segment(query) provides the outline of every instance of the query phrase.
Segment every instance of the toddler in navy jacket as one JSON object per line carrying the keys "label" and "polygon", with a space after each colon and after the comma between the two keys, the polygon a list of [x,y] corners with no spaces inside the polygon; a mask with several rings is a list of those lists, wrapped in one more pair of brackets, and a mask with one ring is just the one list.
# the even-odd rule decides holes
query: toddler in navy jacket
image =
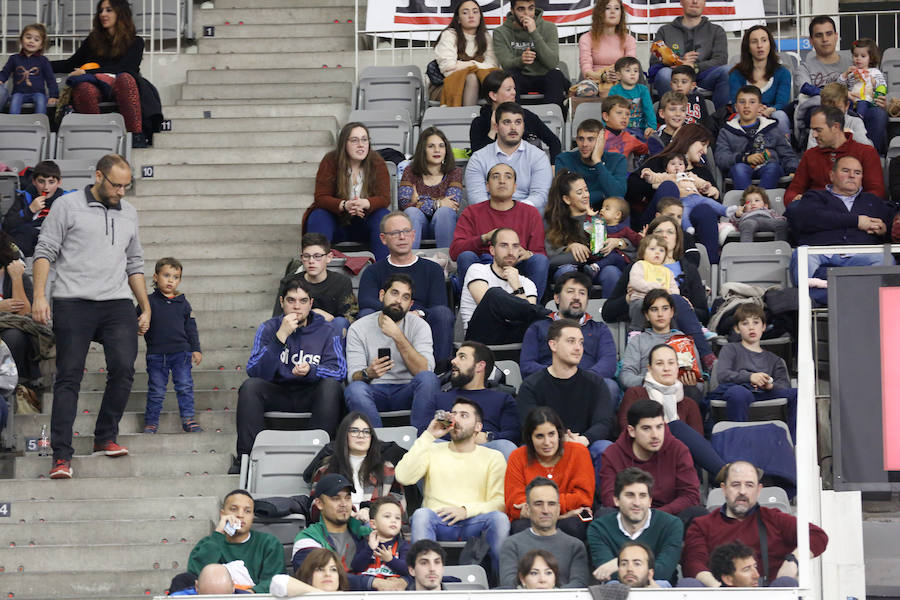
{"label": "toddler in navy jacket", "polygon": [[370,525],[372,530],[369,536],[360,538],[357,543],[357,551],[350,565],[349,571],[356,574],[378,578],[410,577],[405,560],[410,544],[405,541],[401,532],[403,510],[400,501],[390,494],[377,499],[370,505]]}
{"label": "toddler in navy jacket", "polygon": [[174,258],[168,257],[157,260],[153,278],[156,289],[149,297],[152,317],[149,329],[145,334],[148,386],[144,433],[156,433],[165,396],[170,370],[177,398],[183,431],[191,433],[202,432],[202,428],[194,420],[193,380],[191,371],[192,365],[199,365],[202,359],[199,337],[191,306],[183,294],[178,293],[177,287],[180,282],[183,269],[182,264]]}
{"label": "toddler in navy jacket", "polygon": [[34,106],[34,113],[46,114],[47,106],[55,106],[58,98],[58,88],[51,63],[42,53],[46,45],[47,35],[44,25],[36,23],[25,27],[20,36],[21,51],[17,54],[11,55],[0,73],[0,109],[6,103],[7,89],[3,85],[12,75],[13,79],[13,88],[9,111],[10,114],[20,114],[24,102],[32,102]]}

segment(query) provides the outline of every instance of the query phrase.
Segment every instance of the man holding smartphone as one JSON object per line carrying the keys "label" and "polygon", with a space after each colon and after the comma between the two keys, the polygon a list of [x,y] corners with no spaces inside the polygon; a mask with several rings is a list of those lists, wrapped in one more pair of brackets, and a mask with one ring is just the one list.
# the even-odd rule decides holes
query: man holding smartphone
{"label": "man holding smartphone", "polygon": [[382,309],[358,319],[350,326],[347,336],[347,363],[349,384],[345,391],[345,399],[349,411],[360,411],[368,417],[375,428],[383,424],[378,411],[413,410],[431,400],[440,388],[440,383],[433,371],[435,363],[431,328],[425,320],[410,310],[413,303],[414,282],[407,274],[392,274],[386,278],[379,293]]}

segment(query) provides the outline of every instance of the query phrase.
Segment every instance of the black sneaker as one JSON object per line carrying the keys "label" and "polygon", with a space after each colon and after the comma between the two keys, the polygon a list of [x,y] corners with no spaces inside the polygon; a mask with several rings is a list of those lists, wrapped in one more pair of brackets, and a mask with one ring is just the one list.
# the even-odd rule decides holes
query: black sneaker
{"label": "black sneaker", "polygon": [[233,456],[233,460],[231,465],[228,470],[228,475],[239,475],[241,472],[241,460],[240,456]]}
{"label": "black sneaker", "polygon": [[132,148],[148,148],[149,144],[145,135],[141,132],[134,132],[132,138]]}

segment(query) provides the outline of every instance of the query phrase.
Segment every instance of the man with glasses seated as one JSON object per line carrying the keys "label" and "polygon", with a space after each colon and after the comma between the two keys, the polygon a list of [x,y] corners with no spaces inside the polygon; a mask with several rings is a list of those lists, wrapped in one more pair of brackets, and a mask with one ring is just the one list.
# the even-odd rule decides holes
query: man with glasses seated
{"label": "man with glasses seated", "polygon": [[[327,266],[333,258],[331,244],[324,235],[317,233],[307,233],[301,237],[301,265],[295,272],[287,274],[281,281],[281,286],[299,274],[307,282],[310,296],[313,300],[313,312],[323,317],[326,321],[331,322],[336,331],[345,337],[349,322],[349,318],[356,303],[351,280],[347,275],[341,272],[328,270]],[[281,297],[277,295],[272,316],[279,317],[284,314],[281,305]]]}
{"label": "man with glasses seated", "polygon": [[342,381],[347,372],[341,336],[326,319],[312,310],[315,304],[310,294],[310,285],[301,274],[281,286],[280,301],[285,316],[266,320],[257,330],[246,369],[249,377],[239,388],[237,411],[237,454],[228,473],[240,473],[240,455],[250,453],[257,434],[265,428],[264,415],[265,411],[312,412],[308,429],[323,429],[333,438],[341,415]]}
{"label": "man with glasses seated", "polygon": [[388,249],[389,255],[366,268],[360,277],[359,300],[360,317],[381,310],[382,304],[378,294],[384,283],[391,275],[400,273],[408,275],[415,283],[410,314],[423,318],[432,330],[434,358],[438,366],[437,372],[446,371],[453,353],[452,340],[455,315],[449,306],[444,271],[436,262],[416,256],[413,251],[415,232],[410,219],[403,211],[394,211],[383,218],[380,224],[380,239]]}
{"label": "man with glasses seated", "polygon": [[[55,266],[55,279],[52,286],[53,308],[52,326],[56,339],[56,375],[51,421],[51,440],[53,463],[50,479],[72,478],[71,459],[74,453],[72,441],[79,391],[90,343],[95,340],[103,343],[108,377],[94,432],[94,453],[114,457],[128,455],[128,450],[116,443],[118,427],[131,390],[137,353],[137,335],[145,333],[149,328],[151,312],[143,271],[144,265],[143,251],[138,238],[138,217],[135,207],[123,199],[132,182],[131,167],[123,157],[110,153],[97,162],[94,184],[59,198],[44,222],[34,256],[34,300],[31,311],[37,323],[50,324],[51,310],[45,291],[51,265]],[[136,319],[133,299],[138,301],[140,314]]]}

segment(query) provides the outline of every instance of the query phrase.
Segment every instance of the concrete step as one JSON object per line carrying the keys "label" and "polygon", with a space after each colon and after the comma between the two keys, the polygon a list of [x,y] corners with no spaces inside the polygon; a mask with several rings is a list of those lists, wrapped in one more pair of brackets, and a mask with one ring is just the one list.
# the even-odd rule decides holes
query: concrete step
{"label": "concrete step", "polygon": [[[349,102],[346,98],[339,102],[333,103],[316,103],[303,105],[260,103],[245,103],[237,105],[196,106],[192,105],[184,105],[166,106],[165,111],[166,117],[175,120],[183,118],[198,119],[212,119],[261,117],[266,119],[296,117],[319,117],[332,116],[343,124],[350,110]],[[278,60],[277,55],[271,55],[271,64],[288,67]],[[353,69],[339,69],[340,71],[353,73]],[[227,69],[218,69],[219,72],[227,72]],[[350,81],[354,80],[351,74]],[[204,115],[208,112],[209,116]]]}
{"label": "concrete step", "polygon": [[218,226],[210,225],[198,225],[141,227],[140,236],[142,243],[150,244],[169,243],[186,243],[191,242],[199,244],[209,242],[214,242],[226,239],[234,243],[239,243],[245,240],[257,240],[266,239],[274,241],[286,241],[290,240],[297,244],[300,236],[299,227],[299,217],[295,224],[273,225],[247,225],[243,226],[229,225]]}
{"label": "concrete step", "polygon": [[[184,118],[172,120],[172,133],[218,133],[257,132],[276,131],[280,132],[321,130],[326,131],[337,131],[339,127],[336,118],[320,117],[292,117],[272,118],[260,117],[238,118]],[[154,143],[170,134],[166,132],[154,135]],[[228,73],[228,71],[211,71],[206,73]]]}
{"label": "concrete step", "polygon": [[178,288],[190,298],[192,292],[203,293],[211,293],[215,292],[222,293],[262,292],[269,291],[274,295],[277,291],[277,287],[280,277],[269,275],[230,275],[225,274],[210,276],[192,276],[190,279],[186,278]]}
{"label": "concrete step", "polygon": [[352,68],[318,68],[310,68],[230,69],[217,69],[195,70],[188,71],[186,77],[186,84],[215,84],[220,85],[233,84],[240,85],[263,84],[294,83],[318,84],[329,82],[336,82],[355,83],[355,74]]}
{"label": "concrete step", "polygon": [[[229,390],[233,388],[237,389],[247,377],[245,372],[240,371],[211,368],[205,357],[204,362],[192,371],[192,375],[196,389],[218,391],[214,388],[221,390]],[[86,372],[82,378],[81,391],[103,391],[108,373],[94,370]],[[144,365],[139,365],[140,370],[135,373],[133,389],[142,390],[147,390],[147,375],[144,369]],[[271,311],[271,305],[268,310],[269,315]],[[244,311],[232,311],[235,313]]]}
{"label": "concrete step", "polygon": [[[333,102],[338,103],[342,103],[346,101],[346,97],[343,96],[339,97],[301,97],[267,98],[267,102],[273,105],[298,105],[303,106],[309,104],[317,104]],[[176,106],[188,105],[199,106],[207,108],[215,106],[228,106],[245,105],[251,99],[245,96],[232,99],[180,99],[176,101]]]}
{"label": "concrete step", "polygon": [[149,178],[140,180],[138,184],[138,195],[128,199],[139,207],[157,207],[161,210],[181,210],[238,209],[248,207],[261,209],[272,208],[298,207],[309,202],[297,196],[303,195],[311,197],[314,192],[314,177],[279,178],[267,179],[253,179],[254,174],[244,172],[246,178],[217,180],[203,179],[182,180]]}
{"label": "concrete step", "polygon": [[[40,524],[56,522],[89,522],[95,519],[106,520],[165,519],[175,521],[196,521],[209,524],[218,512],[218,501],[214,496],[192,497],[115,498],[105,498],[102,503],[92,499],[72,500],[62,497],[65,491],[59,488],[57,500],[40,500],[16,503],[12,506],[10,522],[21,524]],[[101,458],[105,461],[135,462],[133,457],[111,459],[102,457],[81,458],[76,457],[72,468],[79,462],[92,461],[99,463]],[[16,463],[25,463],[46,464],[48,460],[25,458],[18,458]],[[67,485],[75,479],[55,482],[61,486]],[[99,566],[103,563],[96,563],[92,566]]]}
{"label": "concrete step", "polygon": [[[207,473],[226,473],[232,461],[230,454],[166,455],[158,453],[150,453],[145,455],[131,455],[115,458],[100,456],[75,456],[72,461],[73,476],[86,478],[111,476],[149,478],[160,476],[172,476],[180,473],[187,477]],[[28,457],[16,458],[16,478],[40,478],[47,477],[51,466],[51,460]],[[63,506],[57,506],[55,511],[70,517],[68,509],[62,510]],[[107,508],[103,503],[93,502],[94,510]],[[215,515],[213,511],[202,511],[197,515]],[[134,512],[130,518],[137,518],[141,513]],[[214,498],[205,499],[215,504]],[[132,502],[141,502],[141,500],[128,500]],[[105,509],[101,514],[106,516]]]}
{"label": "concrete step", "polygon": [[[159,568],[164,565],[169,568],[186,570],[191,547],[186,544],[175,545],[155,543],[153,544],[129,544],[75,545],[4,548],[0,548],[0,566],[5,565],[9,569],[14,568],[19,572],[45,572],[54,570],[61,564],[103,565],[105,570],[115,572]],[[82,532],[89,535],[90,531]]]}
{"label": "concrete step", "polygon": [[[354,25],[343,20],[337,23],[317,23],[313,24],[293,23],[258,25],[238,25],[233,23],[229,25],[216,25],[214,38],[205,38],[201,41],[213,39],[265,38],[269,36],[276,38],[286,38],[290,37],[303,38],[319,38],[333,36],[337,38],[345,38],[350,37],[352,46],[352,37],[354,33]],[[286,2],[296,3],[296,0],[282,0]]]}
{"label": "concrete step", "polygon": [[[236,410],[237,402],[237,391],[229,388],[217,390],[194,390],[194,407],[197,415],[207,411]],[[79,394],[78,411],[83,414],[97,414],[102,400],[102,391],[91,392],[81,391]],[[147,391],[133,388],[125,409],[129,412],[144,413],[147,402]],[[178,411],[177,397],[170,384],[170,390],[166,393],[163,409],[169,411]],[[135,445],[131,440],[139,438],[140,443],[144,443],[144,434],[136,434],[137,438],[126,438],[124,434],[119,436],[119,442],[130,449]],[[209,442],[200,441],[184,442],[186,451],[191,452]],[[85,442],[83,449],[76,445],[76,453],[82,454],[92,452],[89,444],[93,443],[93,438]],[[45,396],[44,411],[50,412],[52,405],[52,393],[48,392]],[[207,433],[188,435],[180,432],[171,435],[181,438],[194,438]],[[168,443],[167,434],[156,434],[156,437]],[[218,437],[226,434],[214,434],[216,436],[215,444],[222,444]],[[30,432],[29,437],[37,437],[39,432]],[[78,436],[80,440],[88,436]]]}
{"label": "concrete step", "polygon": [[[95,520],[90,522],[90,540],[114,540],[120,544],[167,544],[173,548],[183,544],[190,550],[197,541],[210,533],[210,524],[201,519],[174,521],[167,519],[153,520]],[[34,524],[0,524],[0,546],[11,548],[24,548],[71,544],[83,536],[86,525],[83,521],[69,521]]]}
{"label": "concrete step", "polygon": [[[220,454],[225,455],[235,452],[236,434],[208,433],[186,433],[182,432],[169,434],[127,434],[119,436],[118,442],[128,448],[130,452],[136,455],[147,455],[158,454],[177,455],[180,461],[182,456],[195,456]],[[94,436],[79,436],[73,445],[75,449],[76,455],[87,455],[92,453]],[[177,410],[177,403],[173,402],[167,403],[169,410]],[[232,398],[236,401],[236,393],[232,391]],[[143,406],[139,409],[143,412]]]}
{"label": "concrete step", "polygon": [[[296,255],[300,237],[298,229],[296,239],[292,243],[281,241],[269,243],[263,243],[245,242],[239,245],[231,243],[206,243],[201,245],[188,243],[169,244],[161,248],[166,255],[176,256],[180,259],[195,258],[214,258],[219,257],[223,259],[238,258],[275,257],[284,260],[286,264],[289,259]],[[196,294],[191,296],[192,307],[196,310],[207,310],[206,306],[200,305],[195,300]],[[144,251],[154,255],[163,256],[148,244],[144,243]]]}
{"label": "concrete step", "polygon": [[[233,209],[209,210],[187,205],[195,204],[192,200],[185,201],[184,197],[172,199],[182,201],[179,207],[174,201],[172,209],[166,209],[159,207],[157,202],[152,202],[153,209],[143,211],[139,205],[141,233],[148,228],[167,226],[177,223],[189,223],[193,226],[206,225],[270,225],[290,223],[300,224],[300,201],[293,195],[282,195],[280,200],[287,205],[282,208],[260,208],[243,196],[243,206]],[[146,202],[144,206],[150,206],[151,202]],[[241,196],[233,199],[240,200]],[[210,201],[217,200],[211,197]]]}
{"label": "concrete step", "polygon": [[326,51],[343,51],[352,50],[354,46],[352,31],[350,36],[338,35],[323,37],[275,37],[273,31],[273,37],[263,38],[252,38],[248,37],[234,38],[201,38],[197,41],[200,54],[251,53]]}
{"label": "concrete step", "polygon": [[330,130],[318,131],[282,131],[191,133],[176,132],[163,134],[154,137],[154,148],[158,149],[171,148],[210,148],[225,147],[239,140],[245,149],[256,148],[277,147],[327,146],[336,144],[336,137],[334,132]]}
{"label": "concrete step", "polygon": [[[205,411],[196,415],[195,419],[207,432],[235,432],[235,411]],[[35,415],[16,415],[15,428],[17,434],[24,437],[26,431],[29,437],[33,436],[32,432],[40,432],[42,425],[50,426],[50,413]],[[119,432],[122,434],[142,432],[144,423],[143,412],[126,412],[119,423]],[[169,411],[161,414],[159,429],[160,433],[174,433],[181,432],[181,420],[178,413]],[[89,436],[94,430],[96,415],[77,414],[72,430],[78,435],[82,432]],[[111,470],[93,475],[95,477],[126,477],[134,475]],[[110,458],[102,456],[98,457],[84,457],[85,459],[100,458],[107,460],[128,460],[129,457]],[[162,472],[156,475],[168,477],[176,475],[180,472]],[[42,461],[49,472],[49,460]],[[226,471],[214,470],[213,473],[224,474]]]}
{"label": "concrete step", "polygon": [[70,568],[74,565],[59,565],[47,572],[17,573],[13,572],[5,573],[0,584],[0,592],[6,597],[22,600],[60,598],[121,599],[138,595],[145,598],[163,595],[173,577],[179,573],[184,572],[185,568],[171,569],[162,564],[160,569],[136,570],[127,572],[99,570],[102,566],[83,571],[62,570],[62,567]]}
{"label": "concrete step", "polygon": [[[280,279],[288,262],[287,256],[283,260],[273,257],[271,258],[231,259],[223,260],[206,260],[188,259],[180,260],[184,267],[184,277],[223,275],[270,275]],[[151,255],[145,252],[145,273],[152,273],[156,262],[165,252],[159,255]],[[216,316],[211,314],[209,323],[219,323],[223,322]],[[196,310],[194,315],[197,319]]]}
{"label": "concrete step", "polygon": [[[270,175],[279,187],[285,181],[295,177],[296,186],[309,185],[307,179],[315,177],[321,159],[324,153],[317,158],[311,156],[304,161],[295,162],[281,161],[261,167],[246,164],[242,161],[231,164],[200,163],[180,164],[171,164],[158,153],[143,155],[146,150],[134,150],[134,158],[135,174],[138,181],[138,193],[142,193],[143,182],[148,182],[167,195],[179,192],[171,186],[154,185],[169,180],[192,180],[195,188],[200,188],[196,193],[203,194],[207,192],[215,194],[216,184],[230,186],[233,180],[239,186],[243,180],[254,180],[264,173]],[[142,173],[137,166],[151,165],[155,166],[154,178],[141,178]],[[265,188],[259,188],[247,194],[258,195],[265,193]],[[283,193],[294,189],[286,186],[275,193]],[[185,185],[184,190],[194,189]]]}
{"label": "concrete step", "polygon": [[[232,8],[240,9],[245,8],[249,5],[255,7],[265,7],[269,8],[282,7],[297,7],[297,0],[256,0],[248,3],[247,0],[216,0],[215,7],[219,9]],[[329,0],[328,5],[334,7],[348,7],[352,8],[354,5],[354,0]]]}
{"label": "concrete step", "polygon": [[219,8],[198,11],[196,15],[198,19],[198,25],[215,25],[227,23],[251,25],[252,24],[272,24],[297,23],[320,24],[332,24],[336,18],[344,22],[354,19],[354,11],[352,7],[330,7],[326,8],[314,7],[297,8],[296,4],[286,8],[282,7],[276,8],[263,7]]}
{"label": "concrete step", "polygon": [[262,85],[186,84],[182,86],[182,100],[246,100],[251,99],[272,100],[313,101],[320,102],[328,99],[349,98],[351,90],[351,84],[346,82],[324,83],[273,83]]}
{"label": "concrete step", "polygon": [[[217,368],[222,365],[225,369],[233,369],[240,370],[244,368],[249,354],[248,349],[209,349],[204,354],[204,361],[207,367]],[[86,369],[91,370],[106,369],[105,357],[101,348],[89,350],[86,361]],[[144,369],[146,364],[145,353],[143,349],[139,349],[136,361],[137,368]],[[271,303],[272,298],[271,294],[265,294]]]}
{"label": "concrete step", "polygon": [[226,493],[237,487],[239,475],[227,475],[223,473],[188,478],[183,476],[155,478],[150,491],[145,481],[128,478],[109,478],[75,479],[62,482],[47,479],[41,480],[9,479],[3,481],[3,497],[9,501],[31,501],[39,499],[52,500],[58,498],[69,501],[95,499],[100,489],[106,497],[113,498],[139,497],[157,491],[166,497],[181,497],[208,496],[220,501]]}
{"label": "concrete step", "polygon": [[189,165],[193,169],[197,165],[229,165],[229,169],[248,172],[256,175],[262,170],[267,173],[272,163],[286,163],[319,162],[324,155],[334,148],[330,145],[311,145],[298,148],[258,148],[249,153],[246,148],[236,147],[178,149],[143,149],[134,152],[135,164],[146,165]]}

